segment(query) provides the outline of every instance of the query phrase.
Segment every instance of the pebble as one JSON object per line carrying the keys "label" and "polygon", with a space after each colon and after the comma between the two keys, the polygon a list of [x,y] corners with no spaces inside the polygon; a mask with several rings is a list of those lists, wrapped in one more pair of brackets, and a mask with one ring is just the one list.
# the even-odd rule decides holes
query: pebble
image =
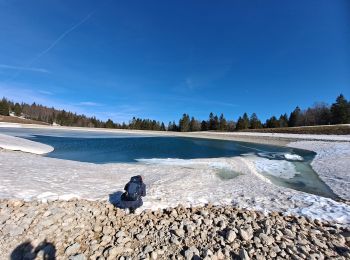
{"label": "pebble", "polygon": [[149,210],[129,215],[118,209],[114,209],[108,202],[79,200],[65,201],[51,201],[47,203],[16,201],[10,203],[6,200],[0,200],[0,251],[5,259],[11,259],[11,253],[22,252],[22,258],[44,258],[44,252],[46,247],[54,248],[57,259],[71,259],[75,260],[92,259],[122,259],[126,260],[137,259],[211,259],[215,260],[228,259],[238,255],[242,259],[350,259],[349,243],[350,239],[350,232],[349,227],[341,227],[319,221],[313,221],[307,218],[297,218],[276,213],[269,215],[264,215],[260,213],[236,208],[229,206],[215,206],[186,208],[182,206],[153,212]]}

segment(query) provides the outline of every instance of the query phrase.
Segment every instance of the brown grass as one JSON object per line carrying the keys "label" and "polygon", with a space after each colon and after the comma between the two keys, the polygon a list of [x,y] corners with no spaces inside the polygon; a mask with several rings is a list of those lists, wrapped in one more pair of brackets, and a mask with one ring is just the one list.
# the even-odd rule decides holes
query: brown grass
{"label": "brown grass", "polygon": [[0,122],[16,123],[25,124],[33,124],[46,125],[50,125],[47,123],[43,122],[34,120],[18,118],[19,117],[6,116],[0,115]]}
{"label": "brown grass", "polygon": [[252,132],[271,133],[280,133],[301,134],[316,134],[337,135],[345,135],[350,134],[350,126],[349,124],[347,125],[334,125],[312,126],[295,127],[275,128],[253,129],[242,130],[241,132]]}

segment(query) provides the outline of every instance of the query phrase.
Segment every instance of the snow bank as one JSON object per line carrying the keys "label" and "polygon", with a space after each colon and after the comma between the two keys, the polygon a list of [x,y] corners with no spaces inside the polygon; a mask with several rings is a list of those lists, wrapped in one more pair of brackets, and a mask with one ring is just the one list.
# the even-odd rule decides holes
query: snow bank
{"label": "snow bank", "polygon": [[286,214],[307,216],[313,219],[319,219],[328,221],[333,222],[341,223],[345,223],[350,224],[350,206],[346,204],[337,202],[333,200],[326,198],[313,195],[308,195],[304,194],[300,195],[299,194],[291,197],[291,201],[300,202],[306,205],[302,207],[298,207],[290,208],[286,213]]}
{"label": "snow bank", "polygon": [[282,160],[274,160],[263,158],[257,157],[253,159],[255,166],[258,172],[262,174],[266,174],[285,179],[290,179],[294,177],[298,173],[293,163],[288,161]]}
{"label": "snow bank", "polygon": [[51,146],[28,140],[11,136],[2,134],[0,134],[0,148],[7,149],[7,150],[20,151],[37,154],[45,154],[50,152],[54,150],[55,149]]}
{"label": "snow bank", "polygon": [[350,142],[335,142],[313,141],[300,141],[296,142],[291,142],[288,146],[296,148],[311,150],[317,153],[314,159],[311,164],[312,168],[316,171],[321,179],[332,189],[334,193],[341,197],[350,201]]}

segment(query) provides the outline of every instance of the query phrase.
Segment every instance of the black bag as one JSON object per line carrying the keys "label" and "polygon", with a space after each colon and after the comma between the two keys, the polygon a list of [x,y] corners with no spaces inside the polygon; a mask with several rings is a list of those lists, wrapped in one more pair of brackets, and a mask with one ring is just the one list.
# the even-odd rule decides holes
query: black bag
{"label": "black bag", "polygon": [[136,182],[131,182],[128,184],[127,191],[127,199],[130,200],[135,201],[139,199],[140,197],[140,190],[141,186],[140,183]]}

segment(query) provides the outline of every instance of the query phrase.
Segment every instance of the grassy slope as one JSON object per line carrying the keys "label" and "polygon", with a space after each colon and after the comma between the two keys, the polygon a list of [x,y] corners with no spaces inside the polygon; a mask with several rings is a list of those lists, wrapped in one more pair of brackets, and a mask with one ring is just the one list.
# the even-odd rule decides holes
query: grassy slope
{"label": "grassy slope", "polygon": [[19,117],[6,116],[0,115],[0,122],[16,123],[25,124],[33,124],[46,125],[50,125],[47,123],[43,122],[34,120],[18,118]]}
{"label": "grassy slope", "polygon": [[275,128],[253,129],[242,130],[242,132],[251,132],[272,133],[280,133],[301,134],[328,134],[343,135],[350,134],[350,124],[345,124],[347,125],[333,125],[313,126],[295,127]]}

